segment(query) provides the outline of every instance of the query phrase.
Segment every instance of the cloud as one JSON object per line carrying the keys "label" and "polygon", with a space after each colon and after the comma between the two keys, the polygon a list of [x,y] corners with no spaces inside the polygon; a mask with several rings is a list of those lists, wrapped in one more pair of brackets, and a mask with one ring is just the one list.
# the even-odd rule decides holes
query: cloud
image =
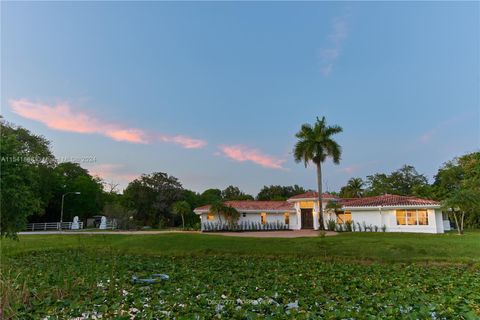
{"label": "cloud", "polygon": [[464,120],[468,120],[473,116],[479,116],[472,113],[463,113],[454,116],[444,121],[439,122],[429,130],[420,135],[419,140],[421,144],[427,144],[431,142],[438,134],[444,132],[448,132],[451,127],[461,124]]}
{"label": "cloud", "polygon": [[194,148],[202,148],[207,144],[206,141],[181,135],[152,134],[137,128],[129,128],[117,123],[103,120],[95,117],[87,112],[75,110],[71,105],[65,102],[52,105],[41,103],[31,101],[27,99],[13,99],[8,102],[13,112],[25,118],[41,122],[51,129],[86,134],[100,134],[117,141],[139,144],[146,144],[158,141],[173,143],[189,149]]}
{"label": "cloud", "polygon": [[159,138],[161,141],[168,142],[172,142],[181,145],[185,148],[189,149],[196,148],[200,148],[205,147],[207,143],[203,140],[195,139],[185,136],[180,135],[174,136],[160,135]]}
{"label": "cloud", "polygon": [[356,172],[360,169],[361,169],[362,166],[360,165],[350,165],[352,166],[348,166],[340,169],[339,171],[351,174],[352,173]]}
{"label": "cloud", "polygon": [[331,31],[327,38],[328,38],[328,44],[320,49],[320,55],[321,71],[324,76],[329,76],[333,69],[335,63],[341,54],[344,41],[345,41],[348,36],[348,22],[347,24],[348,15],[344,15],[333,18],[331,25]]}
{"label": "cloud", "polygon": [[227,146],[223,145],[218,147],[225,156],[235,161],[240,162],[250,161],[259,165],[266,168],[277,169],[284,169],[282,165],[286,160],[279,159],[272,156],[267,155],[256,149],[252,149],[242,145],[235,145]]}
{"label": "cloud", "polygon": [[339,172],[350,174],[356,173],[365,169],[366,168],[374,166],[378,164],[378,161],[368,161],[370,162],[353,164],[343,167],[337,170]]}
{"label": "cloud", "polygon": [[104,187],[107,191],[110,185],[118,187],[119,191],[125,189],[128,184],[129,183],[140,176],[140,174],[130,172],[125,169],[125,165],[121,164],[103,163],[101,164],[87,165],[86,168],[92,176],[96,176],[101,178],[104,182]]}
{"label": "cloud", "polygon": [[119,164],[103,163],[105,164],[96,164],[87,169],[91,175],[98,176],[106,180],[111,180],[115,181],[119,180],[124,181],[131,181],[139,177],[141,175],[124,171],[125,165]]}

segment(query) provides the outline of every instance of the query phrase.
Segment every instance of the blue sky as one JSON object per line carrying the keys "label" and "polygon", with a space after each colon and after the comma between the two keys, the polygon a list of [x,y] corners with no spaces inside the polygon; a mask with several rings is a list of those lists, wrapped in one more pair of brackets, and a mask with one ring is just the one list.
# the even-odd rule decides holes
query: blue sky
{"label": "blue sky", "polygon": [[315,187],[314,170],[293,162],[291,153],[295,140],[294,135],[302,123],[314,121],[316,116],[326,116],[328,123],[341,125],[345,131],[336,137],[344,149],[340,166],[326,163],[324,186],[336,191],[352,176],[364,177],[375,172],[389,172],[409,163],[432,178],[442,163],[464,153],[477,150],[480,145],[479,41],[480,37],[479,2],[391,2],[348,3],[316,2],[176,3],[76,2],[26,3],[2,2],[1,61],[2,90],[1,95],[2,115],[9,121],[27,128],[51,140],[55,155],[62,158],[95,156],[96,163],[81,163],[84,167],[122,186],[139,174],[161,171],[178,177],[185,187],[198,191],[211,187],[223,188],[231,184],[255,195],[263,185],[277,184]]}

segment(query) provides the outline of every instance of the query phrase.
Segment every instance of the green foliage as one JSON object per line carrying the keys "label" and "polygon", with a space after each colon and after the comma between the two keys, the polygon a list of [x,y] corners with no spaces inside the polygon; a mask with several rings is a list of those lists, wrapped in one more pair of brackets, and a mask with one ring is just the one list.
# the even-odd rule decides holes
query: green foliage
{"label": "green foliage", "polygon": [[[55,198],[56,203],[51,207],[55,208],[54,213],[55,217],[60,211],[60,207],[56,205],[60,202],[62,195],[68,192],[82,192],[77,196],[70,195],[65,198],[64,217],[64,221],[71,221],[75,215],[82,219],[101,213],[104,204],[103,189],[102,181],[97,178],[91,176],[86,169],[82,168],[78,163],[65,162],[60,164],[54,169],[54,173],[57,175],[59,184],[56,191]],[[58,219],[51,219],[55,221]]]}
{"label": "green foliage", "polygon": [[192,213],[192,210],[189,203],[187,201],[183,200],[184,201],[178,201],[173,204],[172,208],[172,212],[177,215],[181,216],[182,222],[182,228],[185,229],[185,216]]}
{"label": "green foliage", "polygon": [[42,137],[32,134],[28,130],[6,123],[2,119],[0,131],[1,146],[0,151],[1,164],[0,177],[0,191],[1,214],[0,232],[1,236],[15,237],[17,232],[25,228],[28,217],[34,214],[43,214],[45,206],[52,196],[52,191],[48,184],[50,174],[55,163],[54,158],[49,148],[49,142]]}
{"label": "green foliage", "polygon": [[268,186],[265,186],[261,189],[256,198],[258,200],[266,201],[267,200],[286,200],[291,197],[300,194],[307,192],[304,188],[297,185],[289,186],[272,185]]}
{"label": "green foliage", "polygon": [[303,124],[299,132],[297,132],[295,136],[297,140],[293,151],[295,163],[303,162],[306,168],[309,162],[311,162],[316,166],[317,176],[317,181],[318,201],[320,210],[319,217],[319,222],[320,230],[324,230],[322,195],[322,176],[321,165],[328,157],[332,158],[334,164],[339,164],[342,151],[340,145],[331,137],[334,135],[342,132],[343,130],[340,126],[336,125],[330,126],[327,125],[325,117],[321,119],[318,118],[312,127],[310,124]]}
{"label": "green foliage", "polygon": [[246,194],[243,192],[237,187],[230,185],[221,192],[222,198],[224,200],[253,200],[254,198],[250,195]]}
{"label": "green foliage", "polygon": [[139,227],[138,222],[134,220],[135,214],[135,210],[130,210],[126,208],[118,202],[109,203],[105,204],[102,215],[112,219],[115,219],[117,223],[117,228],[123,230],[138,229]]}
{"label": "green foliage", "polygon": [[[47,252],[35,252],[6,260],[2,266],[2,305],[6,318],[33,319],[53,318],[70,319],[83,316],[122,319],[151,319],[161,317],[169,318],[284,319],[433,319],[456,319],[460,315],[466,319],[474,319],[479,317],[480,287],[478,266],[458,265],[382,264],[372,263],[360,264],[340,262],[329,262],[310,256],[304,256],[300,259],[293,257],[266,257],[202,254],[182,256],[142,256],[116,250],[89,250],[85,248],[78,250],[65,249]],[[171,280],[148,286],[131,283],[132,276],[144,277],[156,273],[167,273]],[[327,241],[329,236],[318,240]]]}
{"label": "green foliage", "polygon": [[222,191],[219,189],[207,189],[200,195],[202,204],[211,204],[220,201],[222,201]]}
{"label": "green foliage", "polygon": [[339,196],[342,198],[359,198],[363,196],[365,183],[364,182],[361,178],[352,178],[348,180],[347,185],[341,188]]}
{"label": "green foliage", "polygon": [[219,217],[219,218],[220,223],[227,222],[225,223],[231,224],[235,224],[240,216],[240,213],[234,208],[226,205],[221,201],[217,201],[212,204],[210,208],[210,212]]}
{"label": "green foliage", "polygon": [[419,174],[413,166],[405,165],[404,166],[388,175],[383,173],[377,173],[373,175],[367,176],[367,184],[368,186],[365,192],[367,196],[373,196],[385,194],[408,195],[415,195],[419,196],[421,195],[425,196],[425,189],[428,185],[428,181],[425,175]]}
{"label": "green foliage", "polygon": [[329,219],[327,222],[327,230],[331,231],[335,231],[336,229],[336,221],[333,219]]}
{"label": "green foliage", "polygon": [[332,136],[343,131],[341,127],[336,125],[332,126],[327,126],[325,116],[320,119],[318,118],[312,127],[310,124],[303,124],[299,132],[295,135],[298,140],[294,147],[293,153],[295,162],[304,162],[305,167],[311,162],[318,165],[325,161],[330,156],[335,164],[339,164],[341,153],[341,148],[339,144],[332,139]]}
{"label": "green foliage", "polygon": [[463,233],[464,224],[468,227],[480,227],[480,152],[474,152],[455,159],[446,163],[437,173],[433,187],[436,197],[443,200],[443,207],[451,212],[456,222],[459,233]]}
{"label": "green foliage", "polygon": [[129,183],[127,187],[124,191],[124,202],[127,208],[135,210],[135,219],[148,226],[164,226],[173,224],[170,210],[173,203],[181,199],[183,192],[182,186],[178,179],[165,173],[160,172],[156,172],[148,175],[144,174],[139,178]]}

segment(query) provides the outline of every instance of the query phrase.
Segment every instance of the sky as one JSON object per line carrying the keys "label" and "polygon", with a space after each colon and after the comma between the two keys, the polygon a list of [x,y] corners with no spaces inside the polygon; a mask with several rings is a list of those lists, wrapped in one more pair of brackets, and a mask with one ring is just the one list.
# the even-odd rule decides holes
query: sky
{"label": "sky", "polygon": [[123,187],[142,173],[164,172],[179,178],[185,188],[197,191],[234,185],[254,195],[265,185],[301,185],[307,188],[316,188],[315,168],[294,163],[292,153],[296,133],[303,123],[313,123],[317,117],[325,116],[328,123],[340,125],[345,130],[335,137],[343,150],[341,164],[335,165],[328,159],[324,166],[324,189],[336,192],[351,177],[364,177],[379,172],[391,172],[408,163],[431,179],[443,163],[465,153],[480,150],[480,37],[479,2],[207,2],[1,2],[1,114],[8,121],[47,137],[58,161],[75,160],[91,172]]}

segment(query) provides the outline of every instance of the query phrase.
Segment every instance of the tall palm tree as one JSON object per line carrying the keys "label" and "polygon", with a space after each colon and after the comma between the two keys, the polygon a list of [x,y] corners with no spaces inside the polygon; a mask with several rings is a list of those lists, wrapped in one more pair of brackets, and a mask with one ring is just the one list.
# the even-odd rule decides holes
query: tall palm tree
{"label": "tall palm tree", "polygon": [[332,135],[342,132],[343,130],[340,126],[336,125],[331,126],[327,126],[325,116],[320,119],[317,116],[317,119],[313,126],[309,124],[302,124],[300,131],[295,135],[298,140],[294,147],[294,158],[297,163],[304,161],[305,167],[311,162],[315,164],[317,171],[318,201],[320,213],[319,216],[320,230],[325,230],[323,215],[322,192],[322,173],[321,164],[330,156],[335,164],[339,164],[341,155],[341,148],[339,144],[332,139]]}

